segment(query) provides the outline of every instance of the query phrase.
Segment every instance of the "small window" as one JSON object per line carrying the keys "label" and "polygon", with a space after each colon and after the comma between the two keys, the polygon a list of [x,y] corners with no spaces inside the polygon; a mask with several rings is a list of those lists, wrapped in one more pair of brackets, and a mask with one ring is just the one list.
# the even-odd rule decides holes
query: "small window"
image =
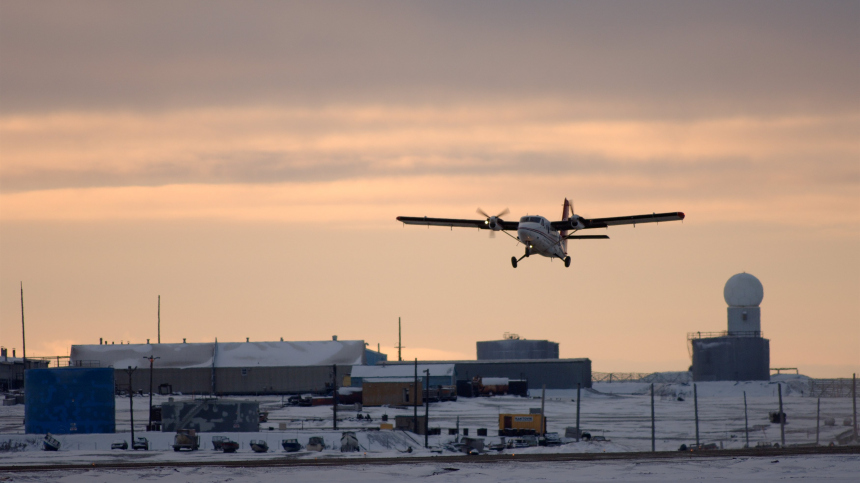
{"label": "small window", "polygon": [[244,368],[242,369],[241,370],[241,375],[243,376],[247,376],[247,373],[248,369]]}

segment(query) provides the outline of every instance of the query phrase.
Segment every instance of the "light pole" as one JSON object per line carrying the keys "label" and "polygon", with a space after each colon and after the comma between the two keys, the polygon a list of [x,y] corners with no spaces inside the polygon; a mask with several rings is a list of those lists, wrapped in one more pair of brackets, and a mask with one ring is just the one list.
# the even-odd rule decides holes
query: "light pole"
{"label": "light pole", "polygon": [[161,357],[155,357],[152,355],[149,356],[142,357],[149,360],[150,364],[150,374],[149,397],[149,421],[147,429],[148,431],[152,431],[152,410],[153,388],[153,361]]}
{"label": "light pole", "polygon": [[132,445],[134,442],[134,429],[133,406],[133,393],[132,376],[133,372],[138,368],[136,367],[133,368],[129,365],[126,371],[128,373],[129,381],[129,390],[130,412],[131,431],[131,435]]}
{"label": "light pole", "polygon": [[[429,368],[424,371],[426,376],[425,387],[425,391],[423,396],[425,400],[425,415],[424,426],[425,444],[425,448],[429,447],[428,439],[429,435],[429,385],[430,373]],[[417,394],[416,399],[417,401]]]}

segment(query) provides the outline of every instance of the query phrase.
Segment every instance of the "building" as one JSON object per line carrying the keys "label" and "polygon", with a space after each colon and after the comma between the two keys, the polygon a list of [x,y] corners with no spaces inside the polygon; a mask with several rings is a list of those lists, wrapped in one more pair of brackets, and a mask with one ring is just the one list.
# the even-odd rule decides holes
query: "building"
{"label": "building", "polygon": [[741,273],[733,276],[728,280],[724,288],[724,298],[728,306],[727,311],[728,326],[725,332],[698,332],[687,334],[692,347],[692,372],[694,381],[736,381],[769,380],[770,376],[769,363],[769,340],[764,338],[761,329],[760,303],[763,299],[763,287],[760,281],[751,274]]}
{"label": "building", "polygon": [[543,340],[534,340],[520,339],[518,335],[506,333],[502,340],[488,341],[480,341],[476,343],[478,360],[512,360],[535,359],[559,359],[559,343]]}
{"label": "building", "polygon": [[12,356],[8,357],[8,348],[0,348],[0,391],[7,391],[24,388],[25,382],[25,370],[34,369],[43,369],[48,367],[49,363],[43,359],[34,359],[28,358],[25,365],[24,359],[15,356],[15,349],[12,350]]}
{"label": "building", "polygon": [[138,368],[132,375],[131,386],[133,391],[148,393],[150,388],[149,357],[153,357],[152,391],[190,394],[230,395],[285,394],[308,392],[319,393],[331,391],[333,381],[333,366],[337,367],[336,381],[338,386],[342,386],[344,377],[349,375],[353,366],[366,364],[369,358],[378,359],[386,355],[367,350],[363,340],[341,341],[334,339],[330,341],[276,342],[150,344],[124,344],[72,345],[69,365],[80,367],[109,367],[115,369],[117,386],[121,390],[128,388],[129,378],[125,370],[129,366]]}
{"label": "building", "polygon": [[[412,381],[416,375],[416,368],[414,363],[396,364],[387,363],[383,365],[369,365],[353,366],[351,374],[351,386],[356,387],[362,387],[365,379],[371,378],[378,382],[388,379],[401,379],[406,378]],[[420,363],[417,367],[417,377],[423,381],[426,375],[425,371],[429,371],[429,387],[452,386],[456,384],[454,364]]]}
{"label": "building", "polygon": [[107,368],[76,368],[68,367],[52,369],[28,369],[26,373],[25,391],[26,395],[25,416],[25,432],[29,434],[43,434],[47,433],[60,434],[115,433],[115,410],[114,371]]}
{"label": "building", "polygon": [[424,382],[420,377],[416,384],[414,376],[410,378],[364,378],[362,386],[362,404],[365,406],[381,406],[385,405],[396,406],[402,406],[423,405]]}
{"label": "building", "polygon": [[[525,380],[530,390],[539,390],[545,385],[547,389],[576,389],[578,384],[583,388],[591,388],[591,361],[585,357],[577,359],[546,359],[542,360],[534,359],[511,360],[445,361],[427,361],[419,363],[419,368],[425,365],[454,365],[454,381],[471,381],[475,376],[507,378],[513,380]],[[406,366],[412,370],[414,362],[394,362],[388,361],[385,366]]]}

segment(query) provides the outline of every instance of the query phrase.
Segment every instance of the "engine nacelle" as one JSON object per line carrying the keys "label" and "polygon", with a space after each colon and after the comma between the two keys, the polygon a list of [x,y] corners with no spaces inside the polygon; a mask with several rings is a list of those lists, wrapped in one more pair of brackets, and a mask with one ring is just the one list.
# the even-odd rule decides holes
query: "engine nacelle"
{"label": "engine nacelle", "polygon": [[496,216],[492,216],[488,218],[487,222],[489,229],[490,229],[494,231],[498,231],[502,230],[502,220]]}
{"label": "engine nacelle", "polygon": [[581,220],[582,220],[582,218],[578,216],[574,215],[574,216],[566,221],[570,224],[568,229],[574,230],[578,230],[586,228],[585,227]]}

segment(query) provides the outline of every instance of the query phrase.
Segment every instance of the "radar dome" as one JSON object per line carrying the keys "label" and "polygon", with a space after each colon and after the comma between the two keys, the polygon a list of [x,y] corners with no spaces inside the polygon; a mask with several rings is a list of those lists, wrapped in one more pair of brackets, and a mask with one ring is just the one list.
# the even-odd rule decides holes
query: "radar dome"
{"label": "radar dome", "polygon": [[755,276],[745,273],[740,273],[731,277],[727,282],[724,288],[724,299],[729,306],[736,307],[755,307],[759,306],[763,299],[763,287],[761,283]]}

